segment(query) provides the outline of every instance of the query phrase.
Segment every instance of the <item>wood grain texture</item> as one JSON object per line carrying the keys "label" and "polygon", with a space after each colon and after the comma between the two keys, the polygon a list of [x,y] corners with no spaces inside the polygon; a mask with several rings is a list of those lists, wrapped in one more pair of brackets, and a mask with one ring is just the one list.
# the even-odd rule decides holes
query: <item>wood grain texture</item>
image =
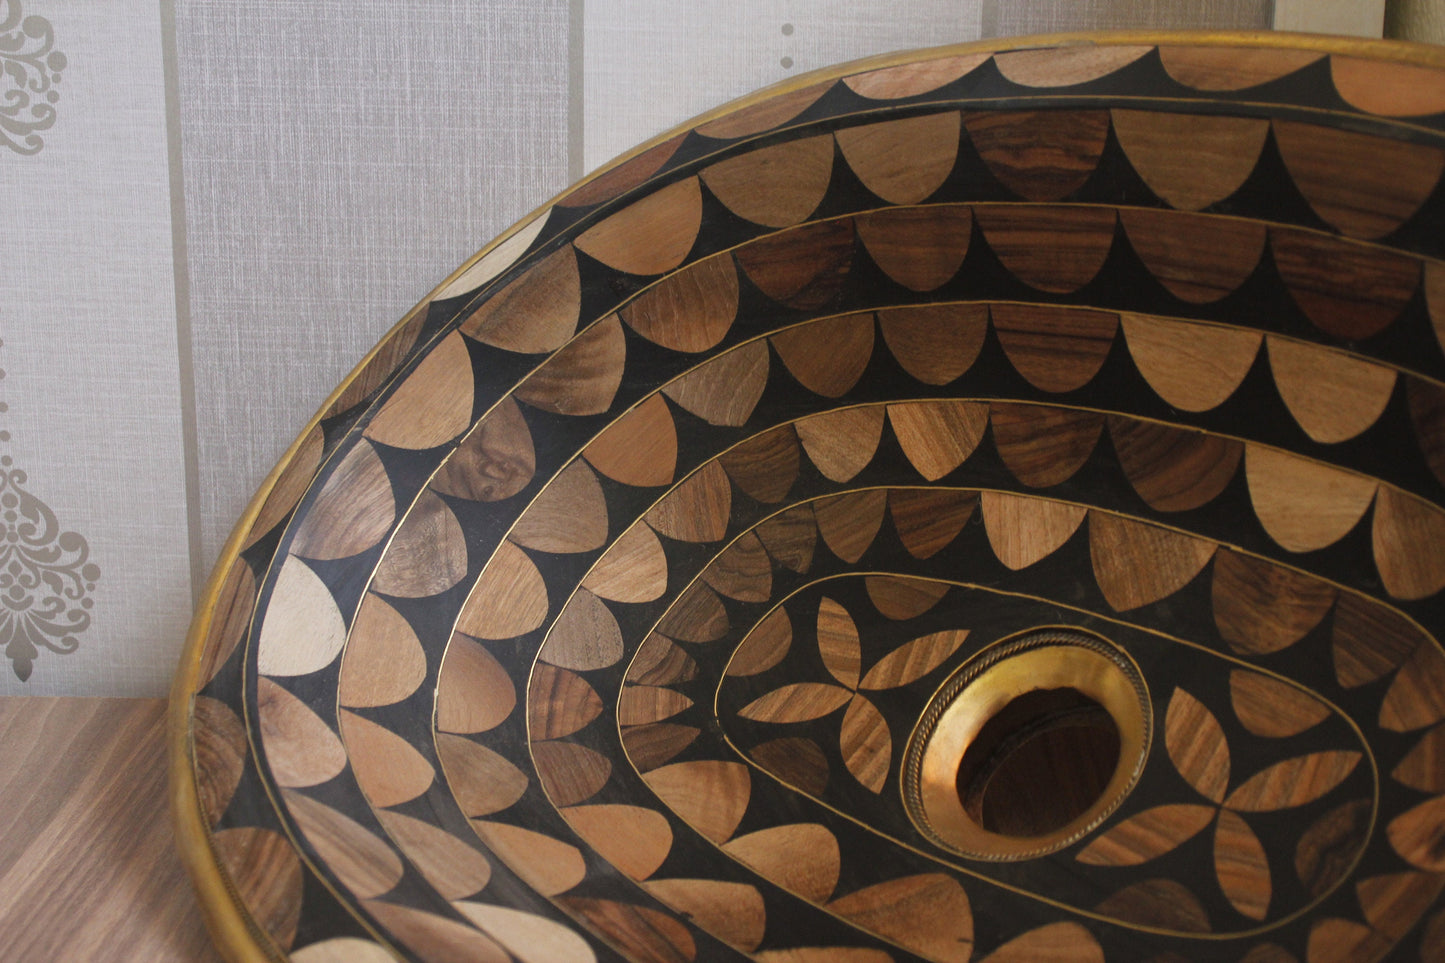
{"label": "wood grain texture", "polygon": [[457,619],[456,630],[477,639],[505,639],[531,631],[540,625],[549,610],[546,586],[536,566],[524,552],[509,542],[502,542],[474,585]]}
{"label": "wood grain texture", "polygon": [[887,406],[888,421],[907,459],[926,481],[936,481],[958,468],[974,451],[983,437],[988,423],[989,410],[986,404],[972,402],[912,402]]}
{"label": "wood grain texture", "polygon": [[1073,293],[1091,281],[1102,267],[1114,240],[1116,214],[1113,209],[1095,207],[978,205],[974,209],[975,218],[989,246],[1005,267],[1024,283],[1040,291],[1062,294]]}
{"label": "wood grain texture", "polygon": [[1348,440],[1366,430],[1379,419],[1395,388],[1396,370],[1361,359],[1347,353],[1270,335],[1266,340],[1266,349],[1276,386],[1290,412],[1309,437],[1318,442],[1329,444]]}
{"label": "wood grain texture", "polygon": [[1359,109],[1385,116],[1417,116],[1445,111],[1445,93],[1438,85],[1436,71],[1426,67],[1392,63],[1375,63],[1363,58],[1336,55],[1330,58],[1331,78],[1342,98]]}
{"label": "wood grain texture", "polygon": [[609,409],[620,383],[626,354],[626,346],[620,322],[615,316],[610,316],[588,328],[553,355],[514,391],[515,398],[541,410],[567,415],[598,414]]}
{"label": "wood grain texture", "polygon": [[517,520],[508,536],[511,541],[524,548],[553,553],[571,554],[596,550],[606,543],[608,531],[608,513],[601,486],[596,475],[585,462],[578,460],[556,474]]}
{"label": "wood grain texture", "polygon": [[745,952],[755,949],[762,941],[766,924],[766,908],[762,897],[756,887],[747,884],[707,879],[683,879],[650,880],[643,884],[645,890],[730,946]]}
{"label": "wood grain texture", "polygon": [[677,268],[692,248],[701,225],[702,201],[700,186],[697,178],[688,178],[665,186],[631,204],[580,234],[575,241],[578,250],[618,270],[637,275],[659,275]]}
{"label": "wood grain texture", "polygon": [[641,487],[654,487],[671,484],[675,476],[678,445],[676,427],[667,403],[661,395],[652,395],[612,423],[583,450],[583,457],[601,474],[623,484]]}
{"label": "wood grain texture", "polygon": [[886,617],[898,621],[909,621],[934,607],[947,593],[949,588],[948,583],[916,578],[878,575],[865,577],[865,588],[870,600],[878,611]]}
{"label": "wood grain texture", "polygon": [[1197,304],[1217,301],[1235,292],[1256,270],[1264,250],[1267,232],[1264,225],[1246,220],[1150,209],[1120,208],[1119,217],[1131,247],[1156,280],[1181,301]]}
{"label": "wood grain texture", "polygon": [[1000,457],[1019,481],[1032,488],[1046,488],[1062,483],[1074,475],[1093,452],[1104,424],[1103,415],[1088,410],[1025,404],[996,403],[991,406],[991,423],[993,438]]}
{"label": "wood grain texture", "polygon": [[1336,590],[1327,583],[1264,560],[1222,548],[1215,557],[1211,590],[1214,621],[1221,635],[1236,652],[1255,655],[1278,651],[1294,644],[1320,623],[1336,599]]}
{"label": "wood grain texture", "polygon": [[1118,325],[1118,316],[1110,312],[1020,304],[995,304],[990,311],[994,331],[1010,362],[1033,387],[1052,393],[1068,392],[1082,387],[1095,377],[1110,351]]}
{"label": "wood grain texture", "polygon": [[343,656],[337,693],[339,705],[350,707],[371,707],[389,705],[403,700],[421,686],[427,671],[426,657],[420,642],[411,626],[391,605],[375,594],[368,593],[363,599],[354,621]]}
{"label": "wood grain texture", "polygon": [[724,469],[716,460],[706,463],[658,502],[643,518],[658,533],[677,540],[697,542],[719,541],[726,532],[729,523],[731,504],[731,485]]}
{"label": "wood grain texture", "polygon": [[1260,332],[1123,313],[1121,323],[1131,356],[1139,370],[1154,391],[1172,406],[1191,412],[1205,411],[1217,407],[1233,394],[1254,362],[1263,339]]}
{"label": "wood grain texture", "polygon": [[766,386],[770,370],[770,354],[766,340],[747,343],[704,363],[662,388],[662,392],[681,408],[714,425],[737,427],[746,423],[756,407]]}
{"label": "wood grain texture", "polygon": [[1165,744],[1170,759],[1182,778],[1206,799],[1217,804],[1223,802],[1230,780],[1230,754],[1228,744],[1217,720],[1205,705],[1185,690],[1176,688],[1170,698],[1165,720]]}
{"label": "wood grain texture", "polygon": [[769,341],[787,370],[808,390],[828,398],[837,398],[848,392],[858,381],[872,356],[874,344],[873,314],[864,312],[805,324],[774,334]]}
{"label": "wood grain texture", "polygon": [[1372,336],[1387,328],[1400,314],[1420,283],[1421,267],[1416,259],[1383,249],[1354,245],[1321,235],[1283,228],[1270,228],[1270,253],[1289,293],[1301,310],[1320,330],[1343,341],[1358,341]]}
{"label": "wood grain texture", "polygon": [[1279,48],[1257,48],[1172,44],[1158,47],[1160,58],[1166,71],[1178,82],[1197,89],[1213,91],[1235,91],[1254,87],[1285,76],[1322,59],[1325,55],[1319,51]]}
{"label": "wood grain texture", "polygon": [[[346,747],[348,760],[362,791],[376,807],[389,807],[410,801],[428,790],[436,774],[432,766],[411,744],[389,729],[348,710],[340,710],[338,714],[340,733]],[[463,737],[446,736],[447,740]]]}
{"label": "wood grain texture", "polygon": [[670,915],[656,909],[616,901],[573,896],[560,899],[559,903],[582,920],[631,959],[655,960],[661,963],[687,963],[695,957],[696,945],[692,935],[682,923]]}
{"label": "wood grain texture", "polygon": [[360,899],[367,899],[382,895],[396,885],[403,875],[403,865],[397,854],[375,834],[339,811],[296,790],[284,790],[282,796],[285,809],[295,821],[303,837],[315,850],[343,885]]}
{"label": "wood grain texture", "polygon": [[703,643],[715,641],[727,633],[730,623],[727,611],[716,592],[703,582],[695,582],[680,595],[673,606],[658,624],[658,631],[681,641]]}
{"label": "wood grain texture", "polygon": [[972,954],[974,929],[971,905],[963,888],[957,881],[944,874],[920,874],[887,881],[854,892],[830,902],[828,908],[854,925],[878,934],[913,952],[938,963],[967,963]]}
{"label": "wood grain texture", "polygon": [[742,677],[756,675],[766,671],[781,661],[791,646],[793,637],[792,624],[785,608],[778,607],[760,620],[744,639],[735,652],[727,667],[727,675],[731,677]]}
{"label": "wood grain texture", "polygon": [[[1114,134],[1132,165],[1148,186],[1174,208],[1187,211],[1198,211],[1227,198],[1241,186],[1255,166],[1269,130],[1269,121],[1262,119],[1115,108],[1110,114]],[[1130,218],[1143,211],[1129,210]]]}
{"label": "wood grain texture", "polygon": [[764,147],[720,161],[703,169],[700,176],[703,183],[730,211],[747,220],[775,228],[792,226],[805,220],[821,202],[831,180],[834,156],[833,138],[825,134]]}
{"label": "wood grain texture", "polygon": [[489,816],[510,808],[526,791],[530,782],[529,777],[496,752],[463,736],[443,734],[436,737],[436,753],[445,771],[447,788],[464,814],[472,818]]}
{"label": "wood grain texture", "polygon": [[518,493],[533,479],[535,471],[535,449],[531,434],[516,403],[507,397],[473,427],[432,478],[431,489],[442,494],[484,502],[501,501]]}
{"label": "wood grain texture", "polygon": [[470,425],[475,388],[475,381],[465,340],[460,333],[452,333],[429,352],[383,403],[364,430],[364,437],[383,444],[406,449],[422,449],[434,447],[453,440]]}
{"label": "wood grain texture", "polygon": [[586,589],[579,589],[566,602],[538,652],[538,658],[552,665],[575,671],[589,671],[607,667],[617,663],[624,654],[623,638],[616,619],[604,603]]}
{"label": "wood grain texture", "polygon": [[633,880],[645,880],[655,873],[665,859],[674,842],[671,825],[661,813],[644,807],[616,804],[595,804],[568,808],[560,811],[574,831],[603,858]]}
{"label": "wood grain texture", "polygon": [[967,255],[972,229],[972,215],[969,207],[958,205],[937,205],[915,208],[897,208],[861,215],[855,218],[856,231],[870,257],[890,278],[912,291],[925,292],[938,288],[956,275]]}
{"label": "wood grain texture", "polygon": [[697,132],[710,138],[727,139],[742,137],[761,132],[789,121],[818,100],[833,85],[824,82],[784,93],[776,97],[743,107],[699,126]]}
{"label": "wood grain texture", "polygon": [[1082,524],[1088,511],[1082,506],[1046,499],[1020,496],[1002,492],[984,491],[980,499],[983,521],[989,542],[997,558],[1011,570],[1023,569],[1049,556],[1065,543]]}
{"label": "wood grain texture", "polygon": [[770,599],[772,587],[772,563],[757,534],[750,532],[742,536],[717,557],[702,574],[703,580],[719,594],[739,601],[754,602],[765,602]]}
{"label": "wood grain texture", "polygon": [[668,348],[686,352],[701,352],[716,346],[728,332],[735,318],[738,301],[738,278],[733,260],[725,255],[716,255],[694,263],[671,275],[645,291],[619,312],[621,317],[629,327],[649,340]]}
{"label": "wood grain texture", "polygon": [[1268,859],[1258,837],[1239,814],[1225,810],[1220,812],[1214,836],[1214,854],[1217,877],[1227,899],[1240,914],[1252,920],[1263,920],[1268,912],[1272,891]]}
{"label": "wood grain texture", "polygon": [[828,900],[838,883],[841,856],[836,837],[822,825],[805,823],[781,825],[751,833],[734,839],[723,846],[723,851],[732,858],[748,866],[765,878],[807,900],[819,903]]}
{"label": "wood grain texture", "polygon": [[1445,554],[1438,549],[1445,541],[1445,512],[1435,504],[1382,484],[1376,500],[1372,531],[1372,545],[1375,562],[1387,591],[1395,598],[1414,600],[1429,597],[1445,586]]}
{"label": "wood grain texture", "polygon": [[814,510],[818,531],[829,550],[842,559],[851,563],[857,562],[872,543],[880,528],[887,504],[887,492],[883,490],[868,490],[818,500],[814,505]]}
{"label": "wood grain texture", "polygon": [[1090,45],[1086,47],[1054,51],[1048,56],[1041,50],[1018,50],[995,54],[994,61],[1000,72],[1015,83],[1033,87],[1047,87],[1070,86],[1087,82],[1108,75],[1143,56],[1154,48],[1138,45]]}
{"label": "wood grain texture", "polygon": [[713,760],[697,760],[671,764],[646,773],[645,781],[666,807],[699,833],[714,843],[721,844],[733,836],[747,809],[751,793],[751,780],[748,767],[742,763]]}
{"label": "wood grain texture", "polygon": [[509,717],[516,703],[516,693],[510,678],[495,657],[478,642],[460,633],[452,635],[438,678],[436,701],[436,726],[439,731],[463,734],[481,732],[494,728]]}
{"label": "wood grain texture", "polygon": [[1334,614],[1332,634],[1332,652],[1336,676],[1341,685],[1351,688],[1370,683],[1384,676],[1398,666],[1426,641],[1426,637],[1415,624],[1393,609],[1353,593],[1341,593]]}
{"label": "wood grain texture", "polygon": [[908,553],[916,559],[929,558],[953,542],[970,519],[978,503],[978,493],[969,491],[914,489],[891,489],[888,495],[888,506],[895,530]]}
{"label": "wood grain texture", "polygon": [[303,436],[295,455],[283,470],[272,489],[246,538],[246,548],[252,545],[289,515],[310,486],[322,462],[325,444],[323,431],[317,426]]}
{"label": "wood grain texture", "polygon": [[566,344],[576,330],[581,310],[580,274],[574,248],[567,244],[485,301],[461,323],[460,329],[464,334],[495,347],[514,352],[533,354],[554,351]]}
{"label": "wood grain texture", "polygon": [[321,488],[308,512],[298,522],[292,550],[301,556],[318,559],[333,559],[353,555],[372,547],[389,532],[396,516],[395,500],[391,484],[372,444],[363,441],[346,454]]}
{"label": "wood grain texture", "polygon": [[832,302],[852,268],[855,232],[852,220],[846,218],[806,225],[763,237],[739,248],[734,253],[735,261],[752,283],[773,300],[801,310],[816,310]]}
{"label": "wood grain texture", "polygon": [[389,932],[427,959],[443,963],[464,963],[469,960],[478,963],[507,963],[511,958],[499,945],[471,926],[439,915],[378,900],[368,900],[364,905]]}
{"label": "wood grain texture", "polygon": [[835,134],[838,145],[853,172],[869,190],[891,204],[906,205],[922,203],[939,188],[953,168],[958,153],[961,116],[956,110],[839,129]]}
{"label": "wood grain texture", "polygon": [[599,172],[595,176],[574,188],[560,203],[568,207],[588,206],[608,201],[644,183],[672,157],[684,139],[684,135],[678,135],[652,147],[612,168]]}
{"label": "wood grain texture", "polygon": [[445,899],[458,899],[474,894],[487,885],[492,873],[490,861],[472,846],[428,822],[396,812],[384,811],[377,814],[385,830],[398,844],[411,862]]}
{"label": "wood grain texture", "polygon": [[1215,807],[1193,803],[1157,805],[1122,820],[1095,837],[1074,857],[1083,864],[1115,867],[1140,865],[1174,849],[1212,824],[1219,812]]}
{"label": "wood grain texture", "polygon": [[1103,152],[1109,127],[1108,112],[1080,110],[1067,111],[1043,110],[1039,111],[987,111],[966,113],[964,125],[974,148],[995,177],[1013,192],[1030,201],[1057,201],[1063,199],[1083,185],[1094,171]]}
{"label": "wood grain texture", "polygon": [[402,523],[393,534],[386,553],[378,565],[372,580],[373,587],[383,594],[407,598],[431,596],[452,588],[466,576],[468,569],[468,551],[465,535],[458,520],[443,498],[430,491],[424,491],[408,511]]}
{"label": "wood grain texture", "polygon": [[868,71],[844,78],[844,83],[856,93],[874,100],[903,99],[932,91],[966,74],[987,60],[991,54],[980,52],[971,54],[943,57]]}
{"label": "wood grain texture", "polygon": [[947,384],[955,380],[971,367],[979,354],[987,332],[988,313],[987,306],[976,304],[922,306],[914,308],[898,308],[878,312],[879,325],[885,342],[900,366],[917,380],[933,385]]}
{"label": "wood grain texture", "polygon": [[1445,386],[1408,376],[1403,377],[1410,414],[1418,445],[1436,479],[1445,484]]}
{"label": "wood grain texture", "polygon": [[296,788],[320,784],[338,775],[346,766],[346,753],[338,735],[306,704],[275,681],[261,677],[257,683],[257,714],[262,747],[266,754],[266,765],[275,781],[283,787]]}
{"label": "wood grain texture", "polygon": [[1272,677],[1236,668],[1229,675],[1231,704],[1238,719],[1253,734],[1268,738],[1287,738],[1308,730],[1331,715],[1329,708],[1307,693]]}
{"label": "wood grain texture", "polygon": [[1110,514],[1091,511],[1089,517],[1090,555],[1096,580],[1108,603],[1117,611],[1128,611],[1170,596],[1194,579],[1211,560],[1218,545],[1209,540]]}
{"label": "wood grain texture", "polygon": [[804,450],[814,465],[825,477],[840,483],[849,481],[865,468],[875,455],[881,438],[886,412],[882,405],[839,409],[798,420],[794,427]]}
{"label": "wood grain texture", "polygon": [[332,595],[310,567],[293,555],[282,562],[272,593],[270,605],[261,626],[257,648],[257,665],[262,674],[283,676],[302,675],[324,668],[339,654],[345,642],[346,625]]}
{"label": "wood grain texture", "polygon": [[1149,507],[1162,512],[1186,511],[1201,507],[1217,498],[1236,476],[1245,447],[1237,440],[1159,423],[1111,415],[1107,419],[1108,432],[1120,464],[1134,489]]}
{"label": "wood grain texture", "polygon": [[1253,507],[1266,532],[1282,547],[1294,553],[1320,549],[1335,543],[1357,524],[1375,496],[1377,483],[1368,477],[1346,472],[1327,464],[1278,450],[1247,444],[1245,454],[1245,474]]}

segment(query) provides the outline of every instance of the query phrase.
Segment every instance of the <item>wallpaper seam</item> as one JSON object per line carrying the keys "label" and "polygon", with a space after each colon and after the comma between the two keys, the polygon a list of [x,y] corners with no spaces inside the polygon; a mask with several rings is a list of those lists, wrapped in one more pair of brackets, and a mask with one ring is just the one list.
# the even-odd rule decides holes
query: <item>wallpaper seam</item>
{"label": "wallpaper seam", "polygon": [[568,53],[568,98],[567,131],[568,145],[567,178],[570,183],[576,183],[585,173],[585,104],[584,100],[585,56],[585,0],[569,0]]}

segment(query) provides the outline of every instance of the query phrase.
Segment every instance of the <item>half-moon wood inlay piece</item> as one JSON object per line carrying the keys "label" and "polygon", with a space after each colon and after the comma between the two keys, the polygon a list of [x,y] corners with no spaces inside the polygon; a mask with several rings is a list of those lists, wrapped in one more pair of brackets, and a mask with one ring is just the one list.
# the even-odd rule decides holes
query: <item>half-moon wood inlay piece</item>
{"label": "half-moon wood inlay piece", "polygon": [[1429,47],[1299,36],[1133,36],[991,42],[891,56],[811,74],[672,131],[571,189],[448,277],[336,392],[263,488],[218,562],[173,692],[175,825],[217,939],[228,959],[324,963],[489,960],[1033,963],[1314,963],[1445,959],[1445,88],[1445,56]]}

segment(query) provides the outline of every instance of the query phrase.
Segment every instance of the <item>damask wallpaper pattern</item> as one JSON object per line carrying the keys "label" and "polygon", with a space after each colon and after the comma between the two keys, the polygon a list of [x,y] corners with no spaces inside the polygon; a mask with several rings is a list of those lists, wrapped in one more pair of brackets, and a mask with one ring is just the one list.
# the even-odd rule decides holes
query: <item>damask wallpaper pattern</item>
{"label": "damask wallpaper pattern", "polygon": [[0,634],[0,694],[162,695],[172,673],[196,594],[247,497],[333,386],[398,317],[482,244],[587,170],[663,129],[734,96],[827,63],[889,50],[1037,30],[1147,26],[1266,27],[1276,6],[1268,0],[1213,0],[1204,4],[1111,0],[1082,4],[923,1],[904,10],[880,0],[749,0],[722,6],[642,0],[422,0],[406,3],[288,0],[243,5],[227,0],[0,0],[0,188],[7,228],[0,273]]}

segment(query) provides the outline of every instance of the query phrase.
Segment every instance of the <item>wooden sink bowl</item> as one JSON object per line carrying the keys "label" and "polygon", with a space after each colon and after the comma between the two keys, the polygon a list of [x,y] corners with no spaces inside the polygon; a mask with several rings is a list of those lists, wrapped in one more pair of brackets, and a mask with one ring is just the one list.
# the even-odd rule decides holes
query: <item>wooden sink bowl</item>
{"label": "wooden sink bowl", "polygon": [[668,960],[1309,961],[1445,958],[1445,602],[1445,60],[1438,49],[1280,37],[1128,37],[937,49],[818,73],[702,118],[579,184],[468,263],[394,329],[335,394],[264,485],[222,556],[175,687],[175,799],[181,841],[220,944],[236,960]]}

